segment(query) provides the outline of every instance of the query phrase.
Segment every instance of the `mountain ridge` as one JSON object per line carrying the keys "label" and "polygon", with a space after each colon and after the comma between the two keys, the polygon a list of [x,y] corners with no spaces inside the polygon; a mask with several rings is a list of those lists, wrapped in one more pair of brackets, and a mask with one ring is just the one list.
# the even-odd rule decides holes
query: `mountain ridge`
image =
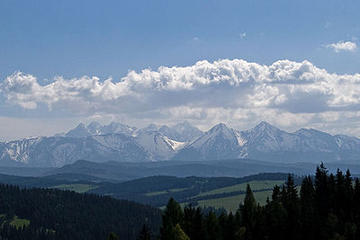
{"label": "mountain ridge", "polygon": [[181,160],[182,161],[195,161],[248,158],[272,162],[309,162],[332,161],[345,161],[358,162],[360,158],[360,138],[343,135],[333,135],[314,129],[300,129],[294,132],[286,132],[264,121],[263,121],[250,129],[242,131],[228,127],[225,123],[217,124],[204,133],[187,122],[181,123],[170,127],[165,125],[160,126],[153,124],[141,129],[115,122],[105,125],[95,122],[86,125],[81,123],[73,129],[62,135],[24,139],[0,143],[0,166],[5,166],[13,164],[17,165],[43,167],[60,167],[80,159],[85,159],[96,162],[114,161],[123,162],[140,162]]}

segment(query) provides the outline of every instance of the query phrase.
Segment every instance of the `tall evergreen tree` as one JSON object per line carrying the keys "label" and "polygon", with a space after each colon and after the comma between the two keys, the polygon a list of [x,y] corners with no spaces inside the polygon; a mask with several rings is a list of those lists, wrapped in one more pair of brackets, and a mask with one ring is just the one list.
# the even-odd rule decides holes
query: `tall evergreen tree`
{"label": "tall evergreen tree", "polygon": [[316,228],[314,225],[314,221],[316,221],[317,215],[316,217],[315,206],[315,191],[312,180],[310,176],[308,176],[303,179],[301,186],[300,195],[300,210],[301,214],[300,216],[300,220],[302,224],[302,228],[305,239],[317,239],[317,235]]}
{"label": "tall evergreen tree", "polygon": [[255,223],[256,217],[257,204],[253,193],[249,184],[247,184],[246,190],[246,194],[244,200],[243,205],[240,206],[241,220],[242,224],[245,228],[246,229],[245,236],[246,234],[246,239],[250,239],[249,240],[253,239],[253,231],[255,227],[256,221]]}
{"label": "tall evergreen tree", "polygon": [[347,169],[345,176],[345,181],[344,186],[345,184],[345,189],[344,210],[346,218],[345,220],[348,221],[348,222],[354,220],[352,219],[351,219],[353,214],[352,210],[353,210],[355,202],[353,201],[354,195],[353,180],[349,169]]}
{"label": "tall evergreen tree", "polygon": [[173,198],[170,198],[167,205],[162,217],[163,223],[162,221],[162,226],[160,230],[160,238],[163,240],[168,240],[173,238],[174,236],[174,227],[178,224],[182,224],[184,216],[180,204],[176,202]]}
{"label": "tall evergreen tree", "polygon": [[300,210],[298,195],[296,187],[292,175],[289,174],[286,182],[282,192],[282,202],[285,209],[287,213],[286,229],[286,233],[289,239],[298,239],[297,233],[300,226],[299,224]]}
{"label": "tall evergreen tree", "polygon": [[322,162],[316,169],[315,180],[315,193],[316,191],[315,198],[315,203],[320,215],[323,218],[321,222],[325,222],[324,221],[327,217],[327,212],[330,206],[329,201],[329,196],[328,175],[328,171]]}

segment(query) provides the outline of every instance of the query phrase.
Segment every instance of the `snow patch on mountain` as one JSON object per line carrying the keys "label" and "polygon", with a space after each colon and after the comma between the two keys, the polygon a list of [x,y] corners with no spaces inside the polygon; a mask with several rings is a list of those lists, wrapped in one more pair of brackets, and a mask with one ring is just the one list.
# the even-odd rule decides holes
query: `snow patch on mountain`
{"label": "snow patch on mountain", "polygon": [[156,131],[144,131],[139,134],[135,137],[135,141],[141,146],[148,152],[150,153],[154,161],[155,160],[162,160],[171,158],[175,153],[175,152],[169,141],[168,142],[165,136],[164,136],[160,133]]}
{"label": "snow patch on mountain", "polygon": [[165,136],[164,139],[172,148],[175,151],[177,151],[184,147],[186,144],[186,142],[181,142],[170,139],[169,138]]}

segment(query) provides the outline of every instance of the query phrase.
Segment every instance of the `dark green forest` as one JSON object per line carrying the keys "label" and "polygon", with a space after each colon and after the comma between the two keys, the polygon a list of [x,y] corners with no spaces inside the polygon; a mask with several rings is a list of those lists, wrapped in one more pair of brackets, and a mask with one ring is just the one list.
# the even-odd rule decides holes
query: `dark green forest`
{"label": "dark green forest", "polygon": [[263,207],[258,205],[248,184],[244,202],[239,205],[239,209],[234,213],[216,213],[212,211],[205,213],[199,208],[188,206],[183,209],[174,199],[170,199],[164,212],[160,239],[164,240],[177,239],[208,240],[226,240],[230,239],[239,240],[243,239],[247,240],[298,239],[336,240],[345,239],[360,239],[360,183],[358,179],[353,180],[348,170],[345,174],[339,170],[334,174],[329,174],[326,168],[321,164],[316,170],[315,177],[305,177],[301,184],[301,188],[295,185],[293,178],[290,174],[284,186],[276,186],[273,190],[272,196]]}
{"label": "dark green forest", "polygon": [[[106,239],[112,231],[121,239],[136,239],[143,225],[146,224],[152,232],[157,232],[161,223],[161,211],[155,208],[128,201],[115,199],[108,197],[89,194],[79,194],[74,192],[49,189],[41,189],[33,188],[29,189],[8,185],[0,185],[0,239],[16,240],[19,239],[66,239],[91,240]],[[15,216],[22,219],[26,219],[30,221],[29,225],[25,227],[15,226],[11,224],[11,219]]]}

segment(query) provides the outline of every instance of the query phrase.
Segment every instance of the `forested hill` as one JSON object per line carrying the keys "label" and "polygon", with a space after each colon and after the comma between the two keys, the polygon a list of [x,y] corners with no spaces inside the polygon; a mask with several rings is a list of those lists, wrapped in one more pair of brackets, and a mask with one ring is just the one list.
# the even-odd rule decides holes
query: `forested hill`
{"label": "forested hill", "polygon": [[97,240],[106,239],[110,232],[114,232],[118,235],[120,239],[135,239],[142,227],[145,223],[154,232],[158,231],[161,221],[161,211],[151,207],[128,201],[118,200],[108,197],[100,196],[89,194],[80,194],[69,191],[63,191],[51,189],[22,189],[16,186],[4,185],[0,184],[0,239],[7,239],[11,240],[24,239],[46,239]]}

